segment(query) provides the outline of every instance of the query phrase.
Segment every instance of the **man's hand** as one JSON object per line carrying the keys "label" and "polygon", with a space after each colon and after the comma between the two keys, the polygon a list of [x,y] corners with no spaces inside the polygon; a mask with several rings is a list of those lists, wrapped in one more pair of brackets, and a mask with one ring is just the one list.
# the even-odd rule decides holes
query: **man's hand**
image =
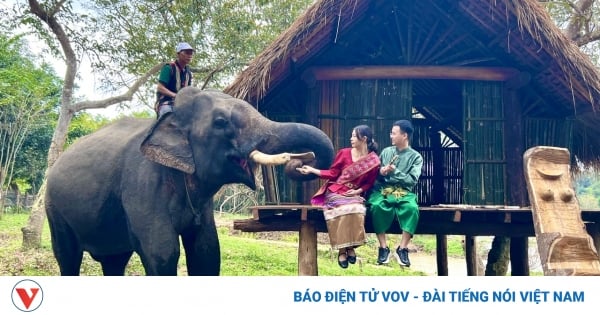
{"label": "man's hand", "polygon": [[395,165],[391,164],[388,165],[383,167],[381,167],[380,172],[381,175],[386,176],[390,173],[392,173],[395,169],[396,168]]}

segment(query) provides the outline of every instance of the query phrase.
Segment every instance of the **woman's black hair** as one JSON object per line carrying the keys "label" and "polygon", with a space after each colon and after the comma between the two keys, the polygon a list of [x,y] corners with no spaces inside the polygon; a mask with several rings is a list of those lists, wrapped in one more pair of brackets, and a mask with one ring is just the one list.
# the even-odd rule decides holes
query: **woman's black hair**
{"label": "woman's black hair", "polygon": [[361,138],[366,137],[368,151],[377,153],[378,151],[378,146],[377,142],[374,141],[373,137],[373,133],[370,127],[366,125],[359,125],[353,128],[356,133],[356,135],[358,139],[363,139]]}

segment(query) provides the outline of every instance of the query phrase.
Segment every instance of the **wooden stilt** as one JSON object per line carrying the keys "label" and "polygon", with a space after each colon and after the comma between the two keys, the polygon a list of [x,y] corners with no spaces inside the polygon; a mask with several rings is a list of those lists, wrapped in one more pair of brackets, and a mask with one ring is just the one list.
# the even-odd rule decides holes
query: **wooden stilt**
{"label": "wooden stilt", "polygon": [[511,276],[528,276],[530,272],[529,272],[528,249],[528,237],[512,237],[510,241],[510,249],[511,271]]}
{"label": "wooden stilt", "polygon": [[465,235],[465,257],[467,268],[467,276],[477,276],[477,257],[476,240],[475,236]]}
{"label": "wooden stilt", "polygon": [[301,276],[318,276],[317,251],[317,233],[314,224],[310,221],[302,221],[300,228],[299,235],[298,260],[298,274]]}
{"label": "wooden stilt", "polygon": [[437,234],[436,237],[436,252],[437,272],[438,276],[448,276],[448,263],[447,240],[447,235]]}

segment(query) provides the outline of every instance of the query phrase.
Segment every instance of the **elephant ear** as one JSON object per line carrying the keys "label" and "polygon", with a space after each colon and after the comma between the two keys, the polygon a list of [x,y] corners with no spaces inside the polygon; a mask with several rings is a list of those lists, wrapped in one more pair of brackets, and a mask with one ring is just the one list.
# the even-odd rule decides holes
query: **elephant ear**
{"label": "elephant ear", "polygon": [[159,118],[152,127],[141,144],[140,150],[145,157],[152,161],[181,171],[190,174],[194,173],[195,169],[193,158],[192,151],[187,138],[181,130],[173,121],[173,113],[167,113]]}

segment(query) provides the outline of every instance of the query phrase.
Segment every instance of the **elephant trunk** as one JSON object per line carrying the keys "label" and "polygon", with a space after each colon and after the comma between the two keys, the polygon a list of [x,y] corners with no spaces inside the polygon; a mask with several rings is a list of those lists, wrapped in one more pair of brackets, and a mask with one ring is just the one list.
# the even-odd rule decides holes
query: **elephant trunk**
{"label": "elephant trunk", "polygon": [[292,156],[285,166],[285,172],[288,177],[294,180],[302,181],[315,179],[316,175],[304,175],[295,170],[305,163],[319,169],[328,169],[333,161],[334,155],[334,150],[332,142],[324,132],[312,125],[295,123],[292,122],[286,123],[273,122],[266,125],[262,132],[268,134],[264,142],[258,145],[256,149],[269,154],[283,152],[301,153],[308,152],[313,152],[316,158],[309,162],[303,158],[296,158]]}

